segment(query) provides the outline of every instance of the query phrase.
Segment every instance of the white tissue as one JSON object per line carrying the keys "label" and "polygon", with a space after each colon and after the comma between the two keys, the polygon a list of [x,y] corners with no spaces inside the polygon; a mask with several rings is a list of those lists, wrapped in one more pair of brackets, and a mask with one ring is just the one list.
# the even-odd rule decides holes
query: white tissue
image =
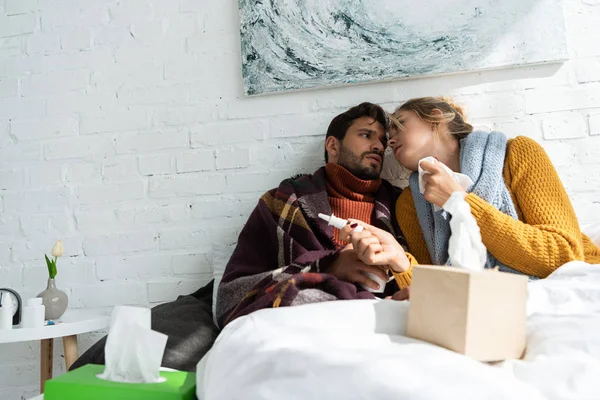
{"label": "white tissue", "polygon": [[487,260],[487,251],[482,242],[480,230],[475,219],[471,213],[470,205],[465,201],[466,194],[461,192],[454,192],[443,206],[443,209],[452,215],[449,223],[451,231],[448,250],[449,258],[452,266],[473,271],[483,271]]}
{"label": "white tissue", "polygon": [[117,382],[138,383],[156,383],[162,381],[159,372],[168,336],[164,334],[151,330],[151,309],[123,306],[116,306],[112,312],[108,336],[105,347],[105,368],[103,373],[98,376],[99,378]]}
{"label": "white tissue", "polygon": [[[464,174],[454,172],[448,167],[444,164],[438,161],[433,157],[429,156],[420,160],[418,164],[418,180],[420,193],[424,193],[426,184],[423,179],[423,175],[430,173],[421,168],[421,162],[426,161],[433,163],[440,163],[442,166],[453,178],[464,190],[467,190],[473,183],[470,177]],[[433,204],[434,212],[441,210],[441,208]]]}

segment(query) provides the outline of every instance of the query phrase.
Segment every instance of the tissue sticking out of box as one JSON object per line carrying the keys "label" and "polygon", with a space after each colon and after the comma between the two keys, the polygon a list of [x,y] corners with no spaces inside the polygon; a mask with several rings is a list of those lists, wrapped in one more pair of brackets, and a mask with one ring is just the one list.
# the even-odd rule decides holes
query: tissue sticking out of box
{"label": "tissue sticking out of box", "polygon": [[103,373],[97,376],[102,379],[118,382],[133,383],[158,383],[164,381],[159,372],[168,336],[164,334],[151,330],[151,310],[146,308],[122,306],[116,306],[112,312],[108,336],[105,347],[105,368]]}
{"label": "tissue sticking out of box", "polygon": [[448,248],[449,259],[452,266],[473,271],[482,271],[485,267],[487,259],[487,250],[482,242],[480,230],[475,219],[471,213],[470,205],[465,201],[465,193],[458,192],[454,192],[443,206],[444,210],[451,214],[452,217],[449,223],[451,231]]}

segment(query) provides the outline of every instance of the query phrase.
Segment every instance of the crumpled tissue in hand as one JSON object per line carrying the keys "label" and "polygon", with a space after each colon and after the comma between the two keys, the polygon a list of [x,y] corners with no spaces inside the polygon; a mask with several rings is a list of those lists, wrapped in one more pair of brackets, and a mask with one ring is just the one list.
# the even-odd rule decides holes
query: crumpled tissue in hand
{"label": "crumpled tissue in hand", "polygon": [[[423,175],[429,173],[421,168],[421,162],[426,161],[433,163],[440,163],[442,166],[453,178],[465,191],[473,184],[473,182],[470,177],[464,174],[454,172],[448,167],[444,164],[440,162],[433,157],[429,156],[424,158],[419,161],[418,166],[418,180],[420,193],[424,193],[426,184],[423,179]],[[433,204],[434,211],[436,212],[441,210],[441,208]]]}

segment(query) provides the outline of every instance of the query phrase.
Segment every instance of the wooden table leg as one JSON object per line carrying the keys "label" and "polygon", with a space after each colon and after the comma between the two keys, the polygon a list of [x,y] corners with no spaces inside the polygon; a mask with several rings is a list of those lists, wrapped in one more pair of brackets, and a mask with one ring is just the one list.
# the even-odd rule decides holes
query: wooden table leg
{"label": "wooden table leg", "polygon": [[78,358],[78,354],[77,335],[72,335],[70,336],[66,336],[62,338],[63,341],[64,351],[66,370],[68,372],[71,366]]}
{"label": "wooden table leg", "polygon": [[41,342],[41,359],[40,366],[41,364],[40,377],[40,393],[44,393],[44,388],[46,380],[51,379],[53,372],[53,345],[54,339],[42,339]]}

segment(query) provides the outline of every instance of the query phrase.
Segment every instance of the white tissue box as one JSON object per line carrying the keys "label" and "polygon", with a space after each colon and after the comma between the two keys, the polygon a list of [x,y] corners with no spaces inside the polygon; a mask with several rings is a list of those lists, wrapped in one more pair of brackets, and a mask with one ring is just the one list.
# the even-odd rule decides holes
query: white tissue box
{"label": "white tissue box", "polygon": [[429,342],[468,356],[480,361],[496,361],[522,358],[526,343],[526,316],[527,284],[528,280],[526,276],[488,270],[476,272],[445,266],[428,266],[420,265],[413,268],[407,331],[409,337]]}

